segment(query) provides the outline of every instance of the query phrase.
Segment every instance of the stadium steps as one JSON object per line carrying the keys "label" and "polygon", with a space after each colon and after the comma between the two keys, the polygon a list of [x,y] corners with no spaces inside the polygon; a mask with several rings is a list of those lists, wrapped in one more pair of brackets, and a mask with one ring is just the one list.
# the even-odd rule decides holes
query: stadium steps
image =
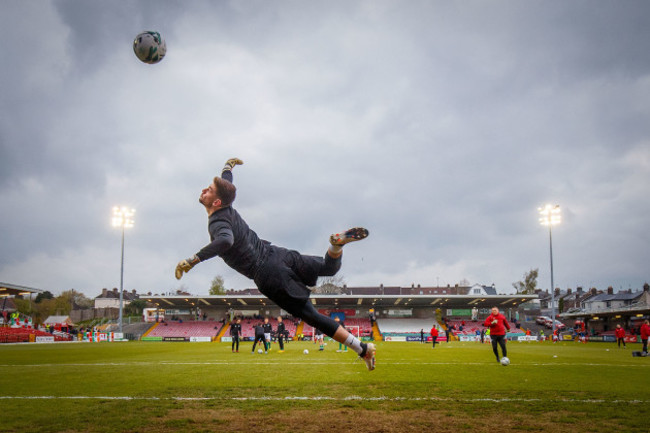
{"label": "stadium steps", "polygon": [[373,340],[376,341],[383,341],[383,337],[379,329],[378,325],[376,321],[374,321],[372,325],[372,330]]}
{"label": "stadium steps", "polygon": [[231,323],[232,322],[228,322],[223,326],[222,326],[216,337],[212,341],[221,342],[221,338],[225,335],[228,329],[230,329]]}
{"label": "stadium steps", "polygon": [[160,322],[156,322],[153,326],[146,331],[141,337],[141,338],[146,337],[155,329],[159,326]]}

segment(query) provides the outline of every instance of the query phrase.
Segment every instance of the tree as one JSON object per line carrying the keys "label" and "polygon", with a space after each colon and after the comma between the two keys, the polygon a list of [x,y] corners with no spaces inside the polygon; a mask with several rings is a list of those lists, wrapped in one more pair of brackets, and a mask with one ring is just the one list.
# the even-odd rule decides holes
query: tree
{"label": "tree", "polygon": [[40,303],[42,300],[49,299],[53,299],[54,296],[53,295],[51,292],[46,290],[46,291],[38,293],[36,297],[34,302],[36,303]]}
{"label": "tree", "polygon": [[344,278],[341,276],[333,276],[329,277],[325,277],[320,280],[321,284],[313,288],[312,291],[313,293],[324,294],[343,294],[345,291],[343,287],[345,284]]}
{"label": "tree", "polygon": [[211,285],[209,292],[210,295],[224,295],[226,292],[223,276],[218,275],[212,280]]}
{"label": "tree", "polygon": [[516,290],[518,294],[534,294],[537,287],[538,269],[531,269],[530,271],[524,274],[524,280],[512,284]]}
{"label": "tree", "polygon": [[141,315],[147,303],[146,300],[142,299],[135,299],[129,303],[124,309],[127,315]]}
{"label": "tree", "polygon": [[55,314],[56,308],[56,299],[54,298],[50,299],[44,298],[38,303],[32,302],[28,299],[13,298],[17,311],[26,315],[31,316],[34,324],[40,324],[50,316]]}
{"label": "tree", "polygon": [[[94,300],[87,297],[82,293],[72,289],[62,292],[58,297],[54,298],[57,299],[57,304],[61,309],[64,305],[68,305],[73,310],[75,305],[82,309],[92,308],[94,305]],[[67,312],[63,314],[69,314],[70,310],[66,308]]]}

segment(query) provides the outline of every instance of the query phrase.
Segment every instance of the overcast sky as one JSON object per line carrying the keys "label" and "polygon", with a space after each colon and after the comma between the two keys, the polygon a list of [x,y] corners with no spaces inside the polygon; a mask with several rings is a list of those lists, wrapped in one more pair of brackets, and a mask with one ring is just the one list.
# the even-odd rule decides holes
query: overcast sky
{"label": "overcast sky", "polygon": [[[119,287],[121,231],[111,227],[111,208],[117,204],[136,208],[135,227],[125,232],[124,289],[162,294],[182,287],[194,294],[207,294],[212,278],[223,275],[227,289],[253,288],[253,282],[233,272],[218,258],[200,264],[179,282],[174,277],[175,264],[208,244],[207,214],[198,201],[199,192],[220,172],[225,160],[236,155],[246,162],[234,171],[238,194],[235,206],[260,237],[282,246],[318,256],[326,251],[329,234],[355,225],[369,228],[370,238],[346,247],[340,276],[349,286],[491,284],[504,294],[531,269],[539,268],[538,287],[550,289],[549,230],[538,223],[538,207],[548,203],[561,205],[563,223],[553,228],[554,285],[562,288],[639,289],[650,277],[650,3],[643,1],[525,1],[140,1],[96,2],[65,0],[48,2],[2,1],[0,11],[0,281],[58,292],[73,288],[95,298],[103,288]],[[133,38],[142,30],[158,30],[167,41],[167,56],[157,65],[141,64],[132,51]]]}

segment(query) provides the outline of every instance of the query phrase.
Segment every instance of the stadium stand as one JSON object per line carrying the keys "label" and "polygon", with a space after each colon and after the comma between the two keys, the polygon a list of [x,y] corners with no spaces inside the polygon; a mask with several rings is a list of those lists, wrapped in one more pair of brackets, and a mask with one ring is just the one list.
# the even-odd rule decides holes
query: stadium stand
{"label": "stadium stand", "polygon": [[48,332],[38,330],[31,328],[22,328],[0,327],[0,343],[30,342],[30,335],[35,336],[32,338],[39,337],[54,337],[55,341],[71,341],[73,337],[66,333],[56,332],[52,334]]}
{"label": "stadium stand", "polygon": [[[126,338],[130,340],[139,340],[153,325],[152,323],[142,322],[137,323],[123,325],[123,331]],[[117,329],[112,329],[112,331],[117,332]]]}
{"label": "stadium stand", "polygon": [[[424,319],[402,318],[378,318],[377,323],[383,336],[408,336],[410,335],[419,337],[421,330],[424,330],[425,336],[429,336],[432,327],[436,320],[430,318]],[[440,325],[436,323],[439,330],[438,340],[445,340],[445,335],[443,329]]]}
{"label": "stadium stand", "polygon": [[371,322],[369,318],[345,318],[345,326],[359,326],[359,332],[361,337],[368,336],[372,336],[372,326]]}
{"label": "stadium stand", "polygon": [[151,337],[183,337],[187,338],[192,337],[215,337],[222,326],[220,322],[212,321],[199,321],[179,322],[171,321],[167,322],[161,323],[146,336]]}
{"label": "stadium stand", "polygon": [[430,319],[393,318],[378,318],[377,322],[382,333],[418,333],[419,335],[421,329],[428,333],[433,325],[434,320]]}
{"label": "stadium stand", "polygon": [[[476,335],[477,330],[479,333],[484,329],[482,321],[458,320],[447,320],[447,325],[451,330],[454,335]],[[511,329],[514,329],[514,325],[510,322]]]}

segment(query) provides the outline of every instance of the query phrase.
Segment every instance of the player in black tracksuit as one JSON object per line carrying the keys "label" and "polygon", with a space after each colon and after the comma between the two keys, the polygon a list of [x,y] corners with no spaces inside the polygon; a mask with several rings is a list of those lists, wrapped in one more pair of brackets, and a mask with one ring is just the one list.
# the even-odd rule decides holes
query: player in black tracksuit
{"label": "player in black tracksuit", "polygon": [[232,169],[243,162],[236,157],[227,161],[220,177],[215,177],[210,185],[202,190],[199,201],[205,208],[209,216],[208,227],[211,242],[192,257],[178,263],[175,273],[178,280],[200,262],[219,256],[232,268],[253,280],[262,293],[290,314],[303,320],[308,324],[323,331],[329,336],[351,348],[364,360],[369,370],[373,370],[375,362],[375,348],[373,343],[366,344],[360,341],[330,318],[319,313],[309,301],[310,291],[307,286],[314,286],[319,276],[334,276],[341,266],[342,247],[347,243],[363,239],[368,236],[368,230],[361,228],[355,228],[330,236],[330,246],[324,257],[303,255],[295,251],[276,246],[267,241],[260,239],[231,205],[236,195],[236,189],[232,182]]}
{"label": "player in black tracksuit", "polygon": [[277,319],[278,323],[277,330],[276,329],[279,347],[279,353],[283,352],[284,350],[284,341],[286,329],[281,316],[280,315]]}
{"label": "player in black tracksuit", "polygon": [[242,333],[241,320],[237,319],[235,323],[231,324],[230,335],[231,333],[232,341],[232,352],[239,352],[239,347],[240,337],[241,331]]}
{"label": "player in black tracksuit", "polygon": [[264,335],[264,331],[263,327],[261,323],[259,323],[254,327],[255,333],[255,338],[251,353],[255,353],[255,348],[258,342],[259,341],[264,347],[265,353],[268,353],[266,347],[266,341]]}

